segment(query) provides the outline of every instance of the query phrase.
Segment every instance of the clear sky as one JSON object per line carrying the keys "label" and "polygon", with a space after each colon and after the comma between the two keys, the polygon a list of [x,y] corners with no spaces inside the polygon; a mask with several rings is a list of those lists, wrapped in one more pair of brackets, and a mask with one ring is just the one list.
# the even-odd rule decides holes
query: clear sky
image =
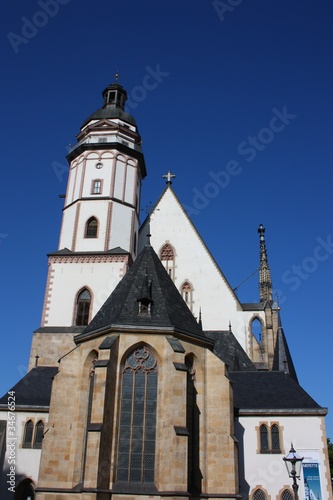
{"label": "clear sky", "polygon": [[[101,92],[113,79],[118,66],[121,83],[127,90],[130,99],[128,110],[135,116],[142,136],[148,176],[143,183],[142,207],[155,202],[166,185],[162,177],[169,169],[176,175],[173,187],[233,288],[257,269],[259,262],[258,224],[264,225],[275,296],[279,295],[282,321],[301,385],[321,405],[330,409],[327,419],[327,434],[333,439],[332,354],[332,288],[333,254],[332,203],[332,118],[333,114],[332,43],[333,3],[329,0],[314,1],[288,0],[170,0],[166,2],[125,0],[118,2],[107,0],[4,0],[1,19],[2,83],[2,162],[0,243],[2,296],[2,353],[0,387],[1,396],[26,373],[32,332],[39,327],[47,272],[47,253],[57,250],[63,200],[57,196],[65,193],[67,176],[66,154],[84,120],[102,104]],[[258,302],[258,275],[254,275],[238,288],[240,301]]]}

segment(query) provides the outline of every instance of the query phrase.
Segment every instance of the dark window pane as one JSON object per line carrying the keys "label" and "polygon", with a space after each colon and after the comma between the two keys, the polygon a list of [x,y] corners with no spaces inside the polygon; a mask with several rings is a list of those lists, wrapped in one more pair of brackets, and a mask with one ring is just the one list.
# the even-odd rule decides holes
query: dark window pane
{"label": "dark window pane", "polygon": [[273,450],[279,451],[280,449],[279,430],[278,426],[274,424],[271,428],[272,449]]}
{"label": "dark window pane", "polygon": [[260,443],[261,451],[268,451],[268,430],[266,425],[261,425],[260,430]]}
{"label": "dark window pane", "polygon": [[40,448],[42,447],[42,443],[44,431],[44,426],[43,422],[39,421],[37,424],[36,429],[36,433],[35,437],[34,448]]}

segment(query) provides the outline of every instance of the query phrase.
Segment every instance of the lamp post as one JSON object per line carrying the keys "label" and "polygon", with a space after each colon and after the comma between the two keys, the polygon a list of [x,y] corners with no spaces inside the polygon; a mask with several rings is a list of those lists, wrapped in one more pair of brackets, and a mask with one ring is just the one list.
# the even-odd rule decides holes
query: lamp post
{"label": "lamp post", "polygon": [[294,492],[294,496],[295,500],[298,500],[298,491],[299,487],[296,479],[300,479],[300,475],[301,465],[304,458],[297,454],[291,442],[291,448],[287,456],[283,458],[288,472],[289,477],[293,479],[292,487]]}

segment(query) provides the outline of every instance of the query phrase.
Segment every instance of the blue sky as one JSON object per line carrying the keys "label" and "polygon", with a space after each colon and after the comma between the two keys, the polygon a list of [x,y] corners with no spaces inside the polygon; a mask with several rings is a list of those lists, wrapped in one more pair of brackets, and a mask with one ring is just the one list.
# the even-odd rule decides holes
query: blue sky
{"label": "blue sky", "polygon": [[[66,153],[84,120],[102,104],[101,92],[112,81],[119,66],[120,82],[128,91],[131,113],[135,116],[142,136],[148,176],[143,182],[142,207],[155,202],[166,185],[162,177],[169,169],[177,175],[172,186],[187,208],[194,223],[232,286],[236,287],[259,266],[258,224],[266,226],[266,240],[275,293],[279,295],[283,324],[301,385],[320,404],[331,409],[327,419],[327,434],[333,439],[332,355],[332,282],[333,260],[332,199],[332,106],[332,35],[333,5],[330,0],[315,2],[288,0],[227,0],[223,1],[187,0],[180,2],[84,0],[5,1],[1,18],[2,79],[2,162],[0,243],[2,295],[2,336],[6,346],[1,365],[0,393],[5,393],[26,371],[32,332],[39,327],[47,272],[47,254],[57,249],[63,201],[57,196],[65,193],[67,176]],[[240,299],[245,302],[258,301],[258,278],[255,274],[237,289]]]}

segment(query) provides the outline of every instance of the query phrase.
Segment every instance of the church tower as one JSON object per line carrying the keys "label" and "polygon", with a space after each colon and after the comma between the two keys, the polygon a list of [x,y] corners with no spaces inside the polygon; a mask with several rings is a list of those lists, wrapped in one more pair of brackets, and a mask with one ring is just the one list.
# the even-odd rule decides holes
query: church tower
{"label": "church tower", "polygon": [[124,110],[127,94],[125,89],[117,82],[108,86],[103,92],[103,105],[84,121],[77,137],[77,143],[68,153],[69,173],[58,250],[49,254],[48,272],[41,326],[35,333],[33,341],[29,368],[33,367],[37,354],[41,365],[54,365],[60,357],[73,347],[72,342],[73,333],[79,333],[91,320],[136,258],[139,222],[141,181],[147,175],[141,145],[141,139],[134,118]]}

